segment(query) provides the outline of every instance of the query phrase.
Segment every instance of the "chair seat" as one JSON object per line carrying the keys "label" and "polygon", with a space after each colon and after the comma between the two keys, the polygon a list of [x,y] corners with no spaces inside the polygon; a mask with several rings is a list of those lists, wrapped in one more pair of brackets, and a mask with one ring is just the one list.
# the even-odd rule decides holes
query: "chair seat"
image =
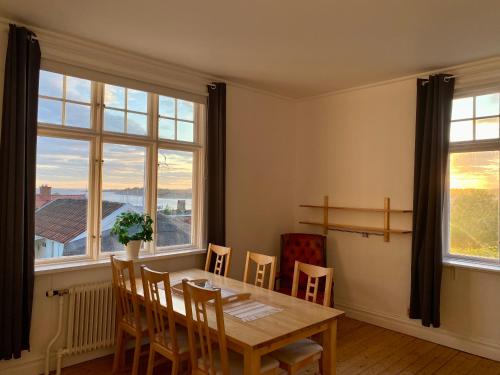
{"label": "chair seat", "polygon": [[[229,365],[231,374],[243,374],[244,370],[244,361],[243,356],[239,354],[229,350]],[[271,370],[279,367],[279,362],[275,359],[268,355],[266,355],[261,358],[261,374]],[[218,350],[215,350],[213,353],[215,357],[214,362],[215,367],[217,372],[216,373],[217,375],[222,374],[221,366],[220,357]],[[208,372],[208,369],[205,369],[205,365],[203,362],[202,358],[198,358],[198,366]]]}
{"label": "chair seat", "polygon": [[[176,325],[176,332],[178,348],[180,354],[185,353],[189,351],[189,345],[188,336],[186,328]],[[162,331],[164,332],[159,332],[155,334],[154,342],[162,346],[166,346],[170,350],[172,350],[170,331]]]}
{"label": "chair seat", "polygon": [[[134,328],[135,329],[137,329],[134,314],[130,313],[122,317],[121,322],[130,326]],[[142,311],[141,310],[140,319],[140,326],[139,328],[141,332],[147,331],[148,330],[147,319],[144,312]]]}
{"label": "chair seat", "polygon": [[[317,295],[316,303],[322,305],[324,300],[324,293],[318,290]],[[291,295],[291,288],[282,287],[277,290],[280,293],[288,295]],[[297,295],[297,297],[301,299],[305,299],[305,291],[303,290],[298,290]]]}
{"label": "chair seat", "polygon": [[318,344],[314,341],[309,339],[303,339],[298,341],[281,348],[269,354],[274,358],[281,362],[291,366],[300,362],[304,360],[309,357],[318,356],[318,360],[323,350],[322,346]]}

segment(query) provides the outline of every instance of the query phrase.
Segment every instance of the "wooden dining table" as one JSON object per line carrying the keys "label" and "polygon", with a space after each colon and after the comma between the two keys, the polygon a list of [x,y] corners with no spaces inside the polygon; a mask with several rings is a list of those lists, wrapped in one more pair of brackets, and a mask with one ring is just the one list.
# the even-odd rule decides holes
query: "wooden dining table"
{"label": "wooden dining table", "polygon": [[[198,269],[189,269],[169,273],[171,286],[180,283],[184,279],[194,280],[199,279],[206,279],[214,286],[240,293],[250,293],[250,299],[276,307],[281,310],[273,314],[250,321],[245,321],[228,314],[224,314],[225,331],[228,345],[230,349],[242,354],[244,359],[244,375],[255,375],[260,373],[261,357],[286,345],[311,336],[320,334],[323,351],[322,359],[323,365],[323,374],[330,375],[336,374],[336,361],[337,321],[345,312],[272,291],[226,277],[221,276]],[[173,292],[173,307],[177,322],[182,325],[186,324],[185,304],[182,295]],[[207,314],[210,328],[216,331],[215,309],[208,309]],[[139,298],[143,298],[143,291],[141,278],[136,278],[136,285]]]}

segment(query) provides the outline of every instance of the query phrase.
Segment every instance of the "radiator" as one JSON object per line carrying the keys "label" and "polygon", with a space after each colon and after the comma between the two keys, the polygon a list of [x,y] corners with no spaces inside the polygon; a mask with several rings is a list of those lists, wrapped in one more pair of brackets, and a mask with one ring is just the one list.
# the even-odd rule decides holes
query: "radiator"
{"label": "radiator", "polygon": [[[57,361],[56,374],[60,374],[62,357],[66,355],[78,354],[115,345],[115,328],[116,306],[111,282],[102,282],[75,286],[66,290],[49,291],[46,296],[59,296],[59,314],[58,329],[56,334],[49,344],[46,350],[46,359],[45,374],[49,373],[50,350],[53,345],[62,334],[62,327],[65,322],[67,334],[65,346],[57,351]],[[66,317],[63,316],[65,301],[67,301]]]}

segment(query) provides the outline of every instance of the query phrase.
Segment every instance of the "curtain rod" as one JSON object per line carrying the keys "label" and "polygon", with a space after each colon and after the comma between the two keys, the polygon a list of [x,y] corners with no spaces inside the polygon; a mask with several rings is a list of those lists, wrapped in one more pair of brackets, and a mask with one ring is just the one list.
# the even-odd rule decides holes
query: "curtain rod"
{"label": "curtain rod", "polygon": [[[467,76],[471,76],[480,75],[486,73],[483,71],[478,71],[469,73],[454,74],[450,75],[443,78],[444,82],[448,82],[451,78],[457,78]],[[423,81],[423,85],[427,84],[430,81],[426,80],[428,81]],[[444,73],[436,73],[431,75],[442,74],[446,74]]]}

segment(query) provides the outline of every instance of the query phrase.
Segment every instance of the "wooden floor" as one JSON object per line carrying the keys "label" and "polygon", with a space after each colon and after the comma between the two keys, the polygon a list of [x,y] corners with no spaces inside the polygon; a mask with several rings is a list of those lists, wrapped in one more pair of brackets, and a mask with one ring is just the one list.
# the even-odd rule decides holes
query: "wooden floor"
{"label": "wooden floor", "polygon": [[[417,374],[463,375],[467,374],[476,375],[500,375],[500,362],[496,362],[462,352],[402,334],[352,319],[342,318],[339,323],[338,342],[338,358],[337,371],[338,375]],[[90,375],[109,374],[112,366],[112,357],[110,356],[63,369],[63,375]],[[155,374],[169,374],[168,368],[164,365],[157,369]],[[146,358],[142,360],[140,374],[146,374]],[[129,372],[123,371],[124,375]]]}

